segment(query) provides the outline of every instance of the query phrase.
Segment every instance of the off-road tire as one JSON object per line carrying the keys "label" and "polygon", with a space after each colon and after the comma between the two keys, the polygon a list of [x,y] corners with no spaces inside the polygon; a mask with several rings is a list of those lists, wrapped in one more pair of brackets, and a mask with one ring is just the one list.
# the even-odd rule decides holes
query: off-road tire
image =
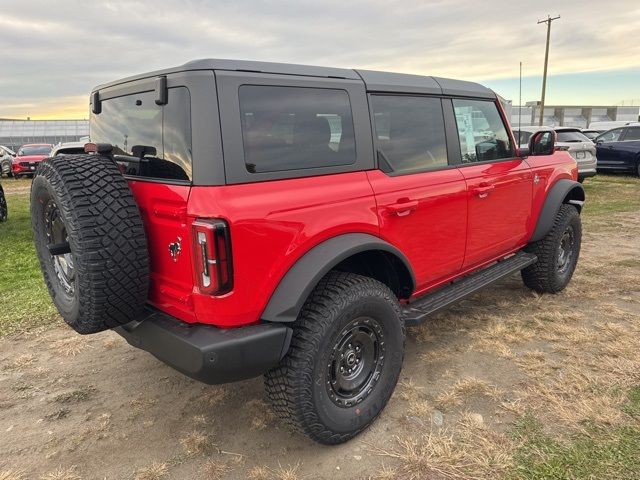
{"label": "off-road tire", "polygon": [[[398,380],[404,356],[405,332],[404,322],[400,319],[400,309],[397,299],[387,286],[371,278],[354,274],[334,271],[322,279],[307,300],[297,320],[293,325],[293,334],[289,351],[279,365],[265,374],[266,391],[276,413],[300,432],[323,444],[338,444],[353,438],[373,422],[386,405]],[[364,398],[352,405],[338,405],[330,396],[327,377],[330,368],[327,364],[335,353],[337,343],[346,330],[356,322],[362,322],[366,319],[373,320],[379,327],[385,343],[383,353],[384,359],[376,381]]]}
{"label": "off-road tire", "polygon": [[[540,293],[557,293],[563,290],[571,279],[576,267],[580,252],[582,231],[580,215],[574,206],[567,204],[563,204],[557,214],[552,229],[544,238],[528,245],[525,250],[536,255],[538,259],[537,262],[521,271],[522,278],[526,286]],[[570,262],[563,271],[559,269],[558,260],[563,237],[568,230],[572,229],[574,238]]]}
{"label": "off-road tire", "polygon": [[7,220],[8,214],[8,208],[5,195],[2,187],[0,184],[0,222],[3,222]]}
{"label": "off-road tire", "polygon": [[[131,322],[141,315],[148,295],[149,267],[147,244],[141,216],[127,182],[112,159],[97,155],[81,154],[50,158],[40,162],[31,187],[31,214],[35,245],[44,279],[54,303],[64,320],[79,333],[86,334],[98,332]],[[66,284],[60,279],[59,266],[48,248],[46,213],[55,209],[57,225],[63,224],[69,242],[73,279],[65,278]]]}

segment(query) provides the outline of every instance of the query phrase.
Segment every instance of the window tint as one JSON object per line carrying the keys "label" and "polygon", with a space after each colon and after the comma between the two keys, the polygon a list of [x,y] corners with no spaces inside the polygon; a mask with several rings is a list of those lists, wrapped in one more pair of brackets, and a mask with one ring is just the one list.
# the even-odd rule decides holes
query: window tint
{"label": "window tint", "polygon": [[251,173],[271,172],[353,164],[356,158],[353,123],[349,97],[345,90],[296,87],[290,87],[243,85],[239,89],[242,134],[246,169]]}
{"label": "window tint", "polygon": [[436,98],[397,96],[382,96],[374,95],[372,99],[376,134],[378,141],[378,148],[384,159],[395,172],[415,172],[448,165],[443,115],[441,100]]}
{"label": "window tint", "polygon": [[624,138],[626,140],[640,140],[640,128],[628,128]]}
{"label": "window tint", "polygon": [[494,102],[477,100],[464,100],[454,99],[453,103],[458,130],[463,163],[481,162],[513,157],[511,142],[496,106]]}
{"label": "window tint", "polygon": [[20,148],[17,155],[19,156],[40,155],[49,155],[52,149],[51,145],[39,145],[37,146],[25,146]]}
{"label": "window tint", "polygon": [[587,137],[581,132],[576,130],[575,131],[571,130],[568,131],[564,130],[556,131],[557,135],[557,142],[575,143],[580,142],[586,142],[591,140]]}
{"label": "window tint", "polygon": [[621,135],[624,129],[620,128],[618,129],[614,129],[601,134],[596,139],[597,141],[604,142],[611,142],[618,141],[618,140]]}
{"label": "window tint", "polygon": [[192,175],[190,107],[190,96],[186,87],[169,88],[168,103],[164,106],[155,105],[156,92],[145,92],[109,99],[102,101],[102,113],[91,115],[90,129],[92,142],[107,143],[113,145],[115,158],[128,175],[163,179],[190,180]]}

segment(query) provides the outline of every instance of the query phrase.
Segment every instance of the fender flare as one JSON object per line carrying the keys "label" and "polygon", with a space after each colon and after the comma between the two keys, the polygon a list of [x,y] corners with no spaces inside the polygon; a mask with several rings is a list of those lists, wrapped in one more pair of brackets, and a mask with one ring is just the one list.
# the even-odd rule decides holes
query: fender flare
{"label": "fender flare", "polygon": [[275,322],[291,322],[295,321],[306,300],[320,280],[333,268],[344,260],[355,254],[371,250],[379,250],[391,253],[400,259],[407,269],[411,278],[411,292],[415,289],[416,283],[414,273],[406,256],[394,246],[373,235],[360,233],[353,233],[340,235],[327,240],[312,248],[300,258],[296,262],[282,278],[269,300],[260,318],[264,321]]}
{"label": "fender flare", "polygon": [[536,226],[530,242],[534,242],[542,239],[551,229],[560,208],[563,203],[568,203],[576,206],[580,213],[585,200],[585,195],[583,187],[580,183],[572,180],[564,179],[559,179],[551,188],[548,193],[538,218]]}

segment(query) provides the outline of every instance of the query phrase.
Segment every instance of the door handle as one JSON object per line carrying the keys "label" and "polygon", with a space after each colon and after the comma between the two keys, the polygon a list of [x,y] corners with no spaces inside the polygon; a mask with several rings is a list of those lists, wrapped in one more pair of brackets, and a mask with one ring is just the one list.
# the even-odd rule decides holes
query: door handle
{"label": "door handle", "polygon": [[406,202],[402,202],[391,204],[386,206],[386,211],[390,214],[394,214],[400,217],[405,216],[409,214],[413,211],[417,209],[418,205],[418,201],[410,201]]}
{"label": "door handle", "polygon": [[473,192],[478,198],[483,199],[488,197],[489,193],[495,189],[495,186],[490,184],[482,183],[477,187],[476,187],[472,190]]}

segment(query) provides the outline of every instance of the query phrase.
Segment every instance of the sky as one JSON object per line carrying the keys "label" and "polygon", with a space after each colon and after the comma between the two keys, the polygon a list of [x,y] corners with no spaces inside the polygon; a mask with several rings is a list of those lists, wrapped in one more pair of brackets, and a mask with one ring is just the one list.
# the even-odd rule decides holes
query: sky
{"label": "sky", "polygon": [[536,22],[550,15],[562,15],[552,26],[546,104],[595,105],[640,104],[640,0],[539,0],[535,2],[504,0],[361,1],[357,0],[288,1],[266,0],[127,0],[119,1],[55,0],[2,0],[0,15],[0,118],[88,118],[88,94],[93,86],[125,76],[178,65],[197,58],[229,58],[382,70],[448,77],[481,82],[517,105],[519,61],[523,63],[522,102],[540,99],[546,28]]}

